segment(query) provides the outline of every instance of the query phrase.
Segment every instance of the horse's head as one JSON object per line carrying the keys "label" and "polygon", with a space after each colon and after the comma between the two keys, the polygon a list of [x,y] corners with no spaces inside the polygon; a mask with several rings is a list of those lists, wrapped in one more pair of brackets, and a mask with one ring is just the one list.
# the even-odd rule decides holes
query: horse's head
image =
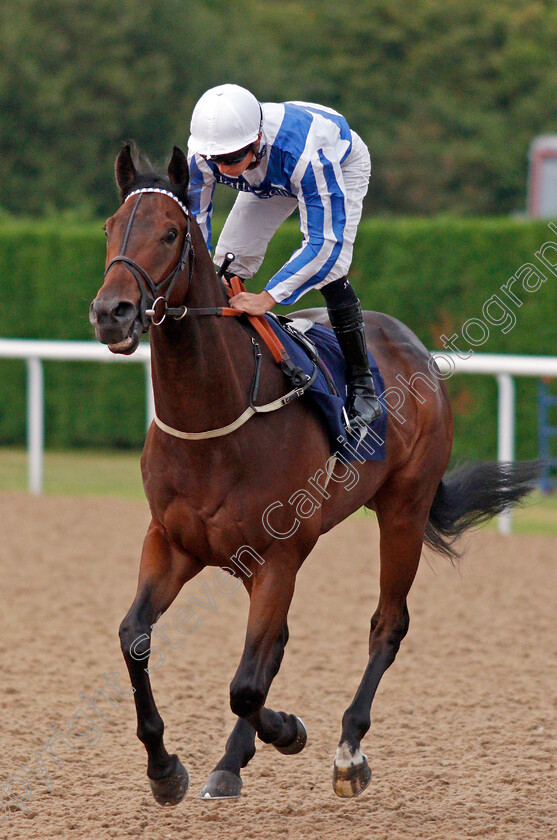
{"label": "horse's head", "polygon": [[137,348],[141,334],[163,317],[167,306],[175,302],[182,303],[187,292],[189,271],[192,261],[186,193],[189,177],[187,161],[183,152],[175,146],[166,177],[153,173],[138,173],[128,144],[122,149],[116,161],[115,172],[122,206],[106,223],[107,251],[104,283],[91,305],[89,318],[94,327],[97,339],[108,346],[115,353],[131,354]]}

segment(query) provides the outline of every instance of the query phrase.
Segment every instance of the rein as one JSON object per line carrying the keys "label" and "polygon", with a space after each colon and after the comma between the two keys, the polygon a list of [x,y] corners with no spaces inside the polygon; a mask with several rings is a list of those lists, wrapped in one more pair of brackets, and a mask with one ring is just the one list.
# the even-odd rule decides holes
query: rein
{"label": "rein", "polygon": [[[189,260],[189,284],[193,279],[194,253],[191,237],[189,212],[186,207],[172,192],[163,189],[146,187],[131,192],[124,201],[137,196],[137,200],[130,216],[124,237],[121,254],[112,259],[105,271],[105,277],[116,264],[121,263],[131,272],[138,285],[141,294],[140,307],[140,319],[145,332],[151,325],[160,326],[169,314],[175,320],[181,320],[188,313],[196,315],[238,316],[247,314],[231,307],[168,307],[168,301],[175,281]],[[155,282],[141,265],[129,257],[125,253],[136,212],[142,198],[145,193],[161,194],[171,198],[180,208],[186,217],[187,225],[182,251],[177,264],[163,280]],[[263,405],[254,405],[259,385],[261,361],[261,351],[258,343],[250,336],[254,353],[254,371],[250,389],[249,406],[236,420],[224,427],[200,432],[184,432],[167,425],[155,413],[154,422],[164,432],[179,439],[194,440],[213,438],[227,435],[243,425],[255,414],[271,412],[280,409],[303,395],[315,380],[319,369],[314,362],[311,376],[294,366],[281,343],[264,318],[247,315],[250,322],[269,347],[274,358],[285,374],[291,377],[297,386],[280,398]],[[232,278],[234,285],[225,289],[231,297],[244,288],[239,278]],[[160,293],[167,283],[165,293]]]}

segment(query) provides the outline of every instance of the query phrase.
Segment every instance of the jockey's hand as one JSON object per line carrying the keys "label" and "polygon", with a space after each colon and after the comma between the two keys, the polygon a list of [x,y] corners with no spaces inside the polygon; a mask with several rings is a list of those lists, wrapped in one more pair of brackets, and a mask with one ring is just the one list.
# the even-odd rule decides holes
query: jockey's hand
{"label": "jockey's hand", "polygon": [[268,292],[264,291],[259,294],[255,294],[247,292],[241,292],[229,299],[229,304],[232,308],[237,309],[250,315],[262,315],[274,307],[276,301]]}

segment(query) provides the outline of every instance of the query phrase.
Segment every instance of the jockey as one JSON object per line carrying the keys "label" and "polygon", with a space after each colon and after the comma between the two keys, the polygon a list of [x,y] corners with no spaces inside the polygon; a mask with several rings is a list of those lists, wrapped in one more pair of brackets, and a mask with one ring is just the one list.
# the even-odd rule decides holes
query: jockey
{"label": "jockey", "polygon": [[279,226],[298,207],[303,240],[300,247],[258,294],[242,292],[229,299],[231,306],[252,315],[262,315],[279,303],[292,304],[311,288],[320,289],[325,299],[330,320],[346,362],[348,391],[347,415],[352,427],[368,424],[382,413],[370,372],[360,303],[346,276],[352,260],[353,246],[370,175],[370,156],[365,144],[340,114],[330,108],[303,102],[261,103],[246,89],[229,83],[208,90],[194,106],[187,152],[190,170],[189,205],[211,249],[212,196],[217,182],[238,190],[238,195],[219,238],[215,253],[215,264],[221,265],[228,251],[236,255],[229,269],[242,279],[251,278],[261,266],[269,241]]}

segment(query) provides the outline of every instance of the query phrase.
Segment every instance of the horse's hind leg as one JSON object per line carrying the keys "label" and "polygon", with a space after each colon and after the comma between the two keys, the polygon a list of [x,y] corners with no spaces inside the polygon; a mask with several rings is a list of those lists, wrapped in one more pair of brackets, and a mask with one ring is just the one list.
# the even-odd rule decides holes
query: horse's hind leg
{"label": "horse's hind leg", "polygon": [[417,570],[421,553],[425,526],[431,501],[421,496],[419,503],[392,488],[375,501],[380,528],[380,549],[381,563],[379,604],[371,620],[368,664],[354,698],[343,717],[341,737],[334,761],[333,786],[335,793],[342,797],[355,797],[367,787],[371,779],[371,771],[359,744],[369,728],[371,705],[381,678],[395,658],[401,642],[408,630],[409,618],[406,599]]}
{"label": "horse's hind leg", "polygon": [[[211,773],[207,782],[200,794],[201,798],[219,799],[224,798],[237,798],[240,794],[242,784],[240,773],[241,769],[247,765],[256,752],[255,743],[256,729],[249,721],[243,718],[238,718],[226,745],[224,754]],[[273,678],[278,672],[283,657],[284,649],[288,639],[288,630],[286,621],[273,648],[273,654],[268,666]]]}
{"label": "horse's hind leg", "polygon": [[138,725],[137,736],[144,744],[148,754],[148,775],[154,797],[161,804],[177,804],[185,796],[188,786],[188,774],[176,755],[169,755],[163,743],[164,724],[154,701],[147,667],[149,659],[152,626],[173,601],[186,581],[195,576],[202,568],[198,562],[174,550],[157,524],[152,522],[144,541],[137,593],[132,605],[120,627],[120,637],[122,649],[134,691]]}

